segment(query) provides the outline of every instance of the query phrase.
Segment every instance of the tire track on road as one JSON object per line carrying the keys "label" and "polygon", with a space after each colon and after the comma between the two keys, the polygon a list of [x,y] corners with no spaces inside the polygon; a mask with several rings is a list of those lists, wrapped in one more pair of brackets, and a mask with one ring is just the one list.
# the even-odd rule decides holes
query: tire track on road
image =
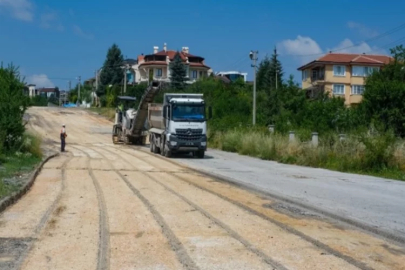
{"label": "tire track on road", "polygon": [[160,185],[185,202],[196,209],[202,214],[214,222],[220,227],[226,231],[229,235],[244,245],[246,249],[257,255],[259,257],[265,262],[276,269],[283,270],[289,270],[287,268],[264,253],[260,250],[256,248],[248,241],[241,236],[235,231],[233,230],[227,225],[218,219],[216,218],[199,206],[186,198],[166,185],[162,183],[154,177],[151,176],[143,172],[140,172],[144,175],[156,183]]}
{"label": "tire track on road", "polygon": [[[160,214],[150,202],[147,198],[142,195],[139,190],[134,187],[121,172],[114,168],[110,162],[110,167],[112,171],[116,172],[119,176],[133,193],[140,199],[145,206],[152,214],[155,220],[159,225],[162,228],[162,232],[168,241],[170,245],[174,251],[180,263],[187,269],[194,270],[198,270],[198,267],[188,254],[184,246],[183,245],[173,232]],[[94,150],[92,147],[91,150],[96,152],[108,161],[108,158],[98,150]],[[117,156],[116,154],[104,148],[104,150],[108,152]],[[120,158],[133,167],[130,163],[120,157]]]}
{"label": "tire track on road", "polygon": [[71,146],[83,153],[87,156],[87,161],[86,165],[88,169],[89,174],[92,179],[97,195],[98,202],[99,208],[99,246],[98,251],[97,270],[108,270],[110,267],[109,261],[110,257],[109,228],[109,224],[107,210],[104,195],[98,182],[98,181],[94,175],[93,171],[90,164],[91,158],[89,154],[85,151],[76,146]]}
{"label": "tire track on road", "polygon": [[179,261],[183,264],[186,269],[195,270],[199,269],[195,263],[188,254],[185,249],[183,245],[170,228],[167,224],[164,219],[147,198],[143,196],[127,179],[122,173],[117,170],[114,170],[126,184],[131,191],[141,200],[152,214],[157,222],[161,227],[163,233],[168,240],[170,245],[175,252],[177,256]]}
{"label": "tire track on road", "polygon": [[[140,173],[149,179],[160,185],[173,194],[185,202],[189,205],[196,209],[204,216],[213,222],[228,233],[229,237],[230,236],[239,242],[249,251],[253,253],[263,260],[267,264],[275,269],[284,270],[289,270],[285,266],[271,258],[260,250],[256,248],[248,241],[239,235],[239,234],[224,223],[216,218],[200,207],[164,184],[148,175],[145,171],[138,170]],[[145,201],[145,203],[149,204],[159,217],[164,223],[163,217],[155,210],[153,206],[127,179],[122,173],[114,169],[126,183],[130,189],[134,191],[140,199],[143,197]],[[132,164],[122,157],[111,151],[105,148],[104,150],[118,157],[125,162],[131,166],[136,169]],[[179,240],[176,238],[179,244],[181,244]],[[172,231],[173,237],[176,237]],[[161,171],[165,173],[167,171]],[[169,227],[167,228],[171,231]],[[153,165],[147,162],[148,164]]]}
{"label": "tire track on road", "polygon": [[[222,199],[242,209],[260,217],[266,220],[284,230],[299,237],[300,238],[310,243],[316,247],[343,260],[352,265],[360,269],[365,270],[371,270],[373,269],[366,264],[331,247],[314,238],[295,229],[266,215],[259,212],[246,205],[235,200],[229,198],[221,194],[206,188],[200,186],[177,175],[177,173],[169,172],[165,172],[179,180],[189,184],[197,188],[209,193]],[[156,157],[174,165],[182,169],[186,169],[186,167],[175,163],[174,161],[169,161],[165,158],[161,156],[152,154],[143,150],[142,153],[146,154],[153,157]],[[132,153],[121,148],[117,148],[118,150],[123,152],[136,158],[137,159],[141,159]],[[147,160],[142,159],[143,162],[145,162],[159,170],[161,168],[155,164]],[[192,170],[189,170],[188,173],[196,173]]]}
{"label": "tire track on road", "polygon": [[54,201],[52,203],[48,208],[40,220],[40,221],[37,225],[34,230],[34,234],[32,238],[33,241],[31,241],[25,253],[19,258],[17,263],[16,264],[16,269],[20,269],[35,245],[35,244],[38,239],[38,237],[47,223],[50,217],[55,210],[62,197],[65,187],[66,176],[65,173],[66,167],[73,157],[74,156],[69,156],[63,163],[60,168],[61,170],[61,189],[58,194]]}

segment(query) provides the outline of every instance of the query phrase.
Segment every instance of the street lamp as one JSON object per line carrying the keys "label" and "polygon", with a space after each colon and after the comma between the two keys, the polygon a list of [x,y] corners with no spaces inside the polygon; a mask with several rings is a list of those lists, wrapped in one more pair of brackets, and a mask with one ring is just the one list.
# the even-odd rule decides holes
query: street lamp
{"label": "street lamp", "polygon": [[256,123],[256,71],[257,67],[256,62],[258,58],[257,57],[258,51],[250,51],[249,56],[253,63],[251,66],[253,67],[254,84],[253,89],[253,125],[257,124]]}

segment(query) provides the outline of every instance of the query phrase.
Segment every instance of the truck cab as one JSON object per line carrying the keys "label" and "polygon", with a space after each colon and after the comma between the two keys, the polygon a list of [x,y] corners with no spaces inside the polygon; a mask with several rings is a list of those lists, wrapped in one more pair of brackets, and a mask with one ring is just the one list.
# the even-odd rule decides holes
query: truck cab
{"label": "truck cab", "polygon": [[202,94],[174,94],[166,93],[164,96],[164,104],[150,104],[149,111],[150,140],[152,152],[159,152],[165,156],[169,156],[174,153],[186,152],[190,152],[199,158],[203,158],[207,147],[207,120],[212,117],[212,112],[211,107],[208,107],[208,116],[206,105]]}

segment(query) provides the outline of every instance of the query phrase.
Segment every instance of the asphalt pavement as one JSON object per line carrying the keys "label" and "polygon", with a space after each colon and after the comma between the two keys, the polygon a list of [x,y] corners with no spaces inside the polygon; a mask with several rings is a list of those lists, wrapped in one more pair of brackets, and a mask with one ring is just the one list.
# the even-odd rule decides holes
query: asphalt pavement
{"label": "asphalt pavement", "polygon": [[354,222],[404,238],[405,234],[405,182],[368,176],[338,172],[322,169],[283,164],[216,150],[209,149],[206,154],[206,158],[202,160],[184,157],[174,159],[181,163],[228,179],[235,182],[311,207],[321,210]]}

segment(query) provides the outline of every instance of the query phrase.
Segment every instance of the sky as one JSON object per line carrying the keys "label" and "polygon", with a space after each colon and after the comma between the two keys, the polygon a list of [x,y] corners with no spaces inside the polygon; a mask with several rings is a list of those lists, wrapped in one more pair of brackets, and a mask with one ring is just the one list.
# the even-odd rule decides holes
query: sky
{"label": "sky", "polygon": [[329,51],[354,53],[389,54],[389,48],[405,43],[405,1],[390,0],[380,1],[375,0],[303,1],[260,0],[238,1],[234,0],[166,1],[156,0],[150,1],[122,0],[118,1],[90,0],[49,1],[45,0],[0,0],[0,61],[5,65],[12,63],[18,66],[27,83],[33,83],[40,87],[48,87],[57,86],[62,89],[67,89],[69,79],[74,86],[79,75],[84,80],[94,76],[95,70],[101,67],[105,59],[108,48],[115,42],[120,48],[125,58],[135,58],[142,53],[148,54],[153,52],[153,46],[159,46],[160,50],[166,42],[169,50],[179,50],[183,47],[189,47],[190,53],[204,57],[206,64],[216,72],[234,70],[248,73],[248,80],[252,79],[253,70],[249,56],[250,50],[257,50],[259,61],[271,54],[276,46],[286,78],[292,73],[298,83],[302,77],[296,69],[304,63],[317,59]]}

